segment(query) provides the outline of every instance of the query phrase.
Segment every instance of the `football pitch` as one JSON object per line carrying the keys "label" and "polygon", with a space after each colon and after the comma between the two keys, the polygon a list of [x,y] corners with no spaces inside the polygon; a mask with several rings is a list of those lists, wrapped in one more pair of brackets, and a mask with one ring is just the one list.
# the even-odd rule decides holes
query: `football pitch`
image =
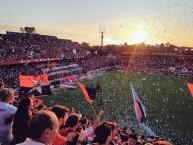
{"label": "football pitch", "polygon": [[[134,111],[133,98],[130,87],[130,83],[132,83],[139,98],[146,108],[147,120],[148,125],[155,134],[165,139],[171,139],[174,144],[179,145],[193,145],[193,100],[186,85],[186,82],[193,83],[193,80],[186,78],[180,78],[176,77],[166,76],[147,74],[129,73],[117,72],[109,72],[98,76],[81,81],[85,86],[90,87],[95,87],[99,81],[103,89],[102,93],[97,93],[95,101],[92,105],[87,102],[81,91],[78,87],[72,90],[63,90],[65,89],[56,90],[52,96],[43,97],[44,104],[49,107],[53,105],[58,104],[66,106],[70,109],[73,107],[80,112],[88,117],[95,116],[94,110],[97,114],[101,110],[106,111],[102,118],[111,121],[115,121],[122,127],[126,126],[130,129],[134,129],[138,130],[137,132],[141,134],[144,133],[139,127],[137,123]],[[73,86],[77,86],[75,83]]]}

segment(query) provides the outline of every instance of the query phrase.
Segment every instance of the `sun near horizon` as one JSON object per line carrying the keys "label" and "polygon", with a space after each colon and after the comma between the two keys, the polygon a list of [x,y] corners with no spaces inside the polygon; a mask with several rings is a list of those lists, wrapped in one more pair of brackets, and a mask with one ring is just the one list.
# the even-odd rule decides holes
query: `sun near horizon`
{"label": "sun near horizon", "polygon": [[134,44],[144,42],[146,41],[146,37],[148,37],[148,32],[144,31],[137,31],[132,34],[132,38],[131,43]]}

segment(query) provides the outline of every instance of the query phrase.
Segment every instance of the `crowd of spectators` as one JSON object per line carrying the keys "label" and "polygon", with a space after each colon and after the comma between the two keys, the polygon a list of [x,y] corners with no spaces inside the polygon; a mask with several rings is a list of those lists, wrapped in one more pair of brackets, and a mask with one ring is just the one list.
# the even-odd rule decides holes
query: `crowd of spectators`
{"label": "crowd of spectators", "polygon": [[12,61],[23,60],[38,59],[51,58],[72,57],[75,52],[77,56],[78,55],[84,55],[86,54],[86,50],[78,43],[77,42],[73,42],[70,40],[61,39],[57,39],[57,37],[53,36],[42,35],[36,34],[19,33],[13,32],[8,32],[5,34],[1,34],[0,37],[0,61]]}
{"label": "crowd of spectators", "polygon": [[85,71],[89,71],[97,69],[104,67],[107,67],[112,66],[113,60],[105,56],[95,56],[97,55],[93,56],[92,58],[86,59],[84,60],[82,65],[81,65]]}
{"label": "crowd of spectators", "polygon": [[119,66],[123,66],[120,68],[131,72],[139,72],[156,74],[171,75],[177,76],[188,77],[192,78],[193,76],[193,57],[191,56],[187,56],[165,55],[151,55],[135,54],[131,54],[129,55],[125,55],[119,56],[116,62]]}
{"label": "crowd of spectators", "polygon": [[[55,105],[49,108],[45,106],[43,107],[35,106],[33,100],[34,100],[34,96],[27,97],[20,100],[13,106],[12,104],[14,99],[13,96],[13,90],[6,88],[2,88],[0,95],[1,104],[0,109],[0,115],[1,119],[0,124],[0,143],[3,145],[13,145],[17,144],[24,145],[36,144],[41,143],[47,145],[65,145],[63,144],[72,145],[84,145],[88,144],[105,145],[152,145],[156,145],[160,143],[164,145],[171,145],[173,144],[161,138],[152,136],[147,138],[143,135],[135,133],[135,130],[129,130],[126,128],[122,128],[115,122],[110,122],[106,120],[101,121],[101,116],[106,112],[100,111],[94,122],[93,119],[89,119],[79,111],[72,108],[71,111],[68,107],[60,105]],[[11,119],[14,118],[14,120]]]}

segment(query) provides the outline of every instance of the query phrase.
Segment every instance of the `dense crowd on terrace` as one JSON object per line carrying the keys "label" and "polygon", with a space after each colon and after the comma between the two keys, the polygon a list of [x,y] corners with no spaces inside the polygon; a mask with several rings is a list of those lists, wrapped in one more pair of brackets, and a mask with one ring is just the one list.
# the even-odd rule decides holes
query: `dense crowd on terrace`
{"label": "dense crowd on terrace", "polygon": [[71,40],[58,39],[54,36],[41,35],[37,34],[16,33],[12,32],[8,32],[5,34],[1,34],[0,37],[0,61],[13,61],[22,60],[37,59],[52,58],[69,57],[73,55],[73,49],[76,51],[77,55],[85,55],[86,51],[81,45],[76,42],[72,42]]}
{"label": "dense crowd on terrace", "polygon": [[[191,56],[176,56],[154,55],[131,55],[129,56],[121,56],[119,59],[125,69],[131,72],[137,72],[150,73],[157,74],[170,75],[188,77],[193,77],[193,57]],[[129,57],[129,62],[128,60]]]}
{"label": "dense crowd on terrace", "polygon": [[[115,58],[108,58],[110,57],[96,55],[87,57],[87,50],[79,44],[71,41],[72,40],[62,40],[52,36],[47,36],[36,34],[31,34],[7,32],[7,35],[0,35],[0,61],[5,62],[23,60],[51,58],[62,58],[62,60],[27,63],[4,65],[0,66],[0,77],[2,78],[6,85],[15,89],[19,87],[18,77],[20,74],[25,75],[38,75],[43,73],[43,68],[51,68],[48,73],[50,81],[62,78],[66,76],[75,74],[80,75],[89,71],[105,67],[112,67],[112,69],[122,69],[126,71],[135,72],[152,73],[157,74],[182,76],[189,77],[193,77],[193,57],[188,55],[170,55],[149,53],[144,55],[139,53],[130,53],[126,55],[119,55]],[[150,137],[146,138],[141,134],[136,134],[135,131],[125,128],[120,128],[120,126],[114,122],[102,121],[100,119],[101,115],[105,112],[101,111],[95,121],[87,119],[86,117],[73,109],[71,111],[66,107],[57,105],[50,108],[42,105],[37,106],[33,101],[33,97],[20,100],[17,107],[13,107],[11,104],[13,100],[13,90],[7,89],[3,89],[4,83],[2,83],[0,91],[1,103],[0,114],[1,121],[0,134],[0,142],[2,145],[7,144],[14,144],[24,142],[34,142],[32,141],[42,142],[45,144],[49,144],[53,141],[53,144],[86,144],[90,143],[97,144],[133,144],[158,144],[159,140],[164,140],[158,137]],[[78,64],[79,69],[72,71],[66,72],[65,66],[73,63]],[[54,70],[50,64],[54,63],[53,66],[62,67],[58,70]],[[14,117],[13,122],[5,118]],[[45,118],[53,118],[46,120],[41,120],[42,115]],[[42,123],[50,124],[50,126],[41,126]],[[52,132],[46,137],[45,131]],[[4,111],[6,107],[9,107],[8,112]],[[21,108],[26,109],[24,113]],[[76,49],[76,54],[72,51]],[[40,110],[47,110],[45,111],[38,111]],[[59,132],[57,128],[60,128]]]}

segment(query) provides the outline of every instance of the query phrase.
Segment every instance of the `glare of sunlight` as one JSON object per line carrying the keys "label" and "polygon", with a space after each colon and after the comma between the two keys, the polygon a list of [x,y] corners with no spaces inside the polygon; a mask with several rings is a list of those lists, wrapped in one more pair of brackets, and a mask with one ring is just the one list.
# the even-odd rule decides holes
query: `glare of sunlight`
{"label": "glare of sunlight", "polygon": [[145,42],[146,38],[148,35],[149,34],[145,31],[138,31],[133,33],[131,43],[135,44],[138,43]]}

